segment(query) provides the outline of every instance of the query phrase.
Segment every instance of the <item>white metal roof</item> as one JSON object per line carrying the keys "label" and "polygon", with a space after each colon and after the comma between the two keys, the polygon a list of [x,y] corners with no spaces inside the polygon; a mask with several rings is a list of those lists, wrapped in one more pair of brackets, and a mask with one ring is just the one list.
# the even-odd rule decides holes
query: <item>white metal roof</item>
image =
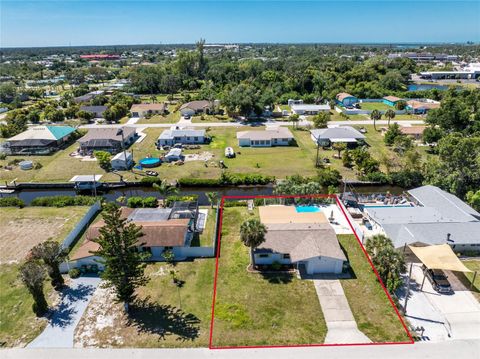
{"label": "white metal roof", "polygon": [[102,177],[104,175],[98,174],[94,175],[77,175],[73,177],[70,180],[70,182],[92,182],[99,181]]}

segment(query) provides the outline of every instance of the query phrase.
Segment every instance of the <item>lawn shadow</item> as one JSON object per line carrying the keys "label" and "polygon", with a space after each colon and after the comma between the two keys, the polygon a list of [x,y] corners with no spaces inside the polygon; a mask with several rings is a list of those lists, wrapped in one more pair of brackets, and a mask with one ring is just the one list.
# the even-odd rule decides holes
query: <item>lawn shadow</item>
{"label": "lawn shadow", "polygon": [[172,335],[177,336],[177,341],[193,341],[199,337],[199,329],[200,319],[190,313],[185,313],[179,308],[168,305],[161,305],[152,301],[150,297],[141,300],[137,300],[131,307],[128,317],[128,325],[136,326],[140,332],[153,334],[158,336],[158,340],[165,340],[167,336]]}
{"label": "lawn shadow", "polygon": [[350,276],[341,279],[357,279],[357,277],[355,271],[351,265],[351,264],[348,253],[340,242],[339,242],[341,250],[342,250],[346,258],[346,263],[348,263],[348,268],[344,269],[342,273],[344,274],[348,274]]}
{"label": "lawn shadow", "polygon": [[269,272],[264,272],[260,271],[259,273],[263,278],[265,280],[272,284],[287,284],[291,282],[292,282],[294,273],[290,272],[275,273]]}

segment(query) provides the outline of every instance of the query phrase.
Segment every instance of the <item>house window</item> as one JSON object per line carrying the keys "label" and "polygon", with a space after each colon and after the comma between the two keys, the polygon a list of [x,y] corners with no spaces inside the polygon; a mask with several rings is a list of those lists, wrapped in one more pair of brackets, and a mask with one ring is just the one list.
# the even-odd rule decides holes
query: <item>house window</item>
{"label": "house window", "polygon": [[290,259],[290,254],[283,254],[283,259]]}
{"label": "house window", "polygon": [[269,254],[259,254],[259,258],[268,258],[269,256]]}
{"label": "house window", "polygon": [[151,247],[141,247],[141,251],[144,252],[152,253]]}
{"label": "house window", "polygon": [[194,137],[194,140],[197,141],[198,141],[198,137]]}
{"label": "house window", "polygon": [[172,250],[174,248],[170,246],[166,246],[165,248],[164,246],[164,251],[168,250]]}

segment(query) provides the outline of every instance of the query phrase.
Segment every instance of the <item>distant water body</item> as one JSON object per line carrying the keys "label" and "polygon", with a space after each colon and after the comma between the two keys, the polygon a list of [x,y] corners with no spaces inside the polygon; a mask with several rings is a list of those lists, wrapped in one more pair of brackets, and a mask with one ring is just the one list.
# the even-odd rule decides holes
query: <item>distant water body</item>
{"label": "distant water body", "polygon": [[410,91],[425,91],[434,89],[441,90],[446,90],[450,87],[445,85],[425,84],[410,84],[412,85],[408,85],[407,90]]}

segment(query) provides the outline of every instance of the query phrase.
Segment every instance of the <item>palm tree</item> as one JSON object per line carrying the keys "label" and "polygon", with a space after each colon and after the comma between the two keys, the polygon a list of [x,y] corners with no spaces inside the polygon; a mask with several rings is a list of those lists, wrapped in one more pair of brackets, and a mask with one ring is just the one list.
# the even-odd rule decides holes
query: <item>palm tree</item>
{"label": "palm tree", "polygon": [[162,180],[160,184],[154,183],[153,186],[159,193],[162,198],[164,199],[169,196],[173,195],[178,194],[178,188],[170,184],[165,180]]}
{"label": "palm tree", "polygon": [[394,119],[396,115],[394,111],[390,109],[386,111],[384,115],[387,118],[388,122],[388,128],[390,125],[390,120]]}
{"label": "palm tree", "polygon": [[376,109],[371,112],[370,117],[373,121],[375,131],[377,131],[376,126],[376,121],[381,119],[381,112]]}
{"label": "palm tree", "polygon": [[216,192],[206,192],[205,194],[210,203],[212,209],[214,206],[214,204],[216,204],[218,200],[218,193]]}
{"label": "palm tree", "polygon": [[245,246],[250,247],[251,267],[255,267],[254,250],[256,248],[265,241],[265,235],[267,231],[266,227],[259,220],[255,218],[251,218],[243,222],[240,227],[240,236],[241,240]]}

